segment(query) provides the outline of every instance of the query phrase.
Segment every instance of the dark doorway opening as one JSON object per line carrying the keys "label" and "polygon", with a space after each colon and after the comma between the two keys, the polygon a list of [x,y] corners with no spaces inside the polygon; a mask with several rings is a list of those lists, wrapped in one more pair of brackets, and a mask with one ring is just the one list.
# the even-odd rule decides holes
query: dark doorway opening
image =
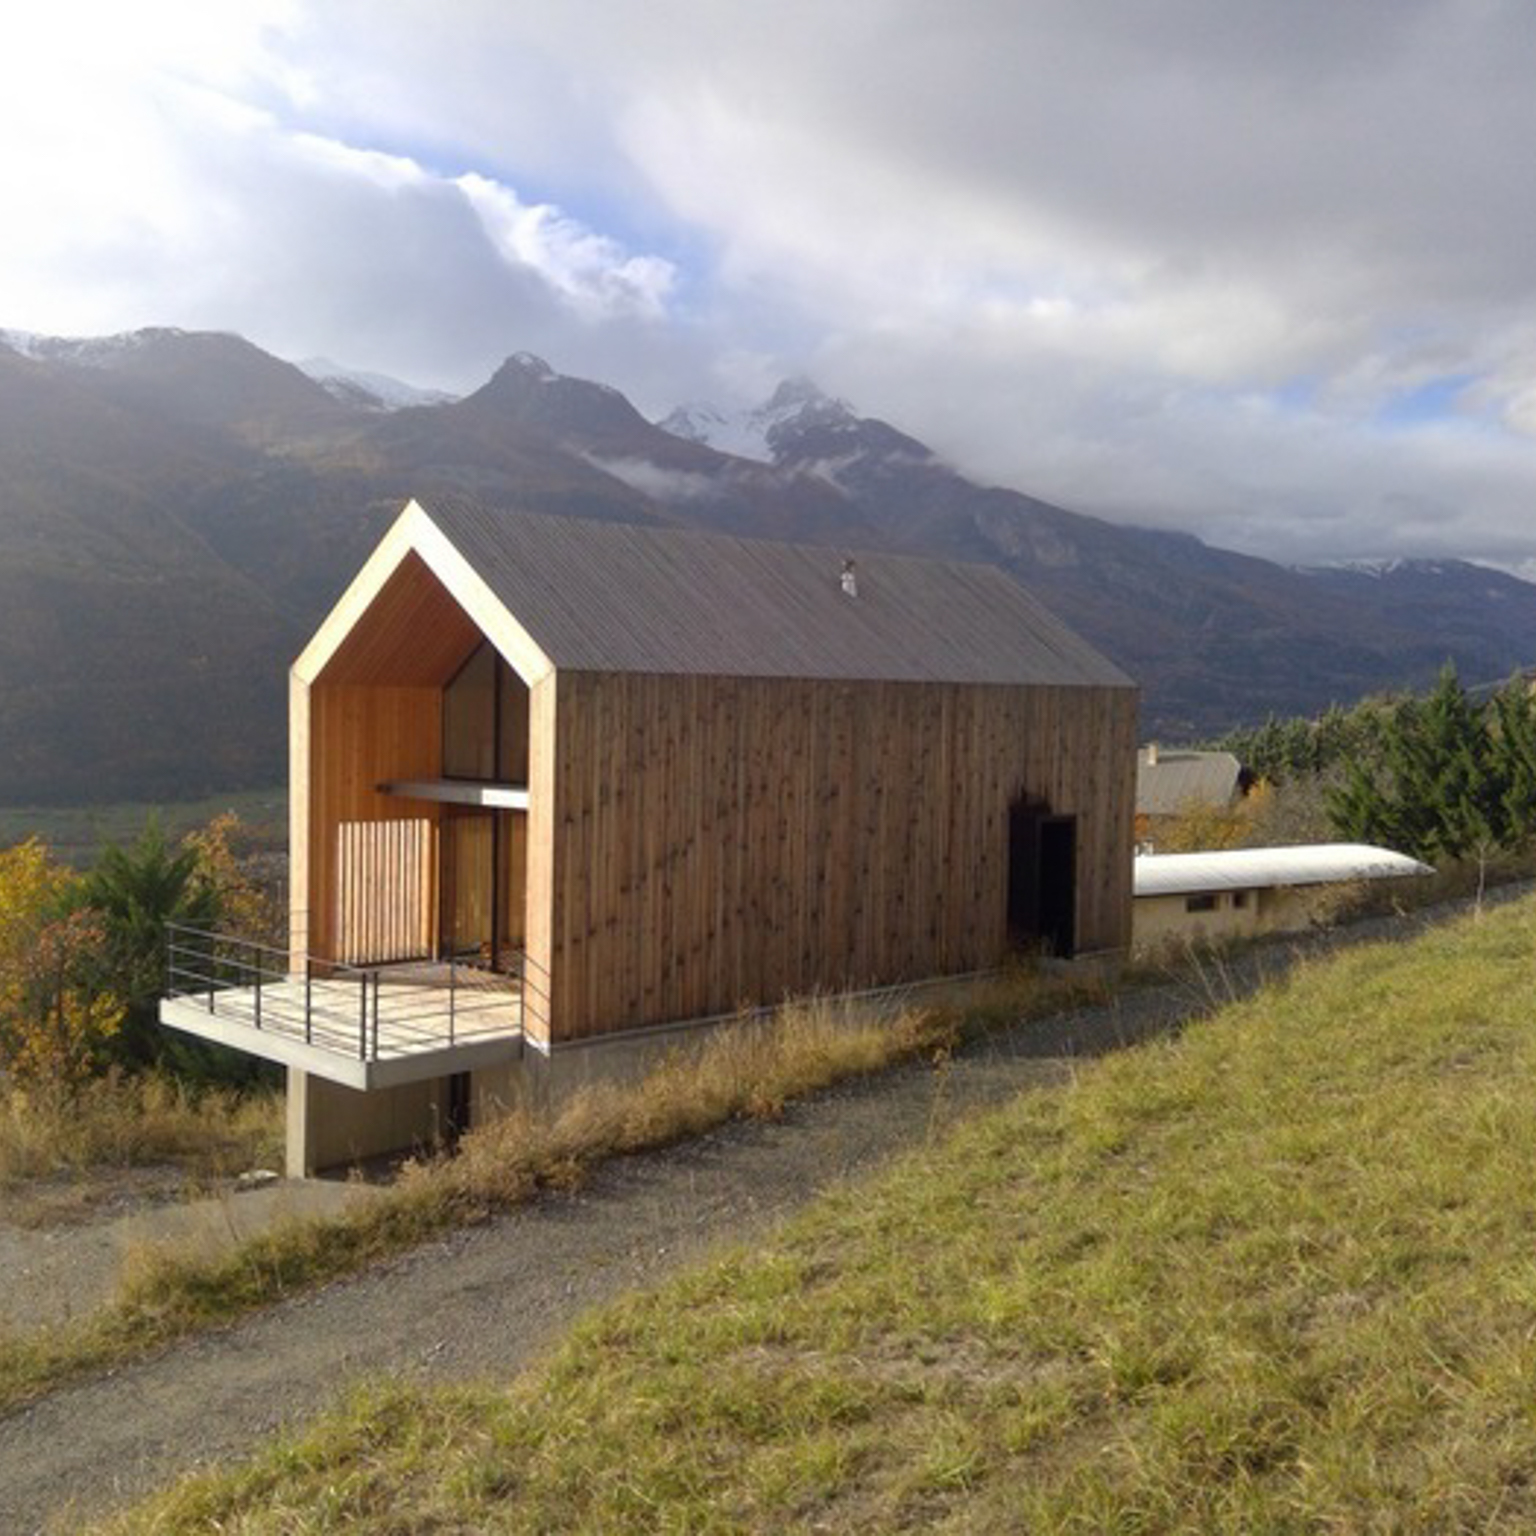
{"label": "dark doorway opening", "polygon": [[1040,804],[1024,801],[1010,807],[1007,912],[1009,943],[1014,948],[1036,948],[1065,959],[1075,953],[1076,885],[1076,817],[1051,815]]}
{"label": "dark doorway opening", "polygon": [[443,1117],[443,1135],[448,1145],[453,1146],[470,1129],[472,1110],[471,1073],[466,1071],[450,1074],[446,1080],[446,1090]]}
{"label": "dark doorway opening", "polygon": [[1076,876],[1076,821],[1070,817],[1051,817],[1041,821],[1039,869],[1040,889],[1040,931],[1050,950],[1065,959],[1075,954]]}

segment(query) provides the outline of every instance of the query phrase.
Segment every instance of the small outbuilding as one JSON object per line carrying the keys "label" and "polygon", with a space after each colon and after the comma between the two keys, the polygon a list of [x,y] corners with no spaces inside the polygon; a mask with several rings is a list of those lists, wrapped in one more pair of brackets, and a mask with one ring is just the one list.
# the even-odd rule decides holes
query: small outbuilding
{"label": "small outbuilding", "polygon": [[1138,856],[1134,859],[1134,943],[1137,950],[1148,951],[1172,941],[1231,939],[1307,928],[1322,915],[1342,885],[1433,874],[1432,867],[1405,855],[1371,845],[1327,844]]}
{"label": "small outbuilding", "polygon": [[809,992],[886,986],[994,967],[1017,945],[1070,954],[1129,947],[1136,687],[995,567],[503,511],[438,499],[408,505],[294,665],[291,680],[291,949],[282,957],[184,935],[162,1021],[288,1065],[291,1165],[305,1169],[397,1147],[467,1123],[542,1081],[689,1025]]}

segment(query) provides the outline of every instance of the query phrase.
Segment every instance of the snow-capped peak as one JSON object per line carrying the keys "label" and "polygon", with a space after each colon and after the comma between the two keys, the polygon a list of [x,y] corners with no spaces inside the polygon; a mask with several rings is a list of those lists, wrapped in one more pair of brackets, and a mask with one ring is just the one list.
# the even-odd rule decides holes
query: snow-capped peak
{"label": "snow-capped peak", "polygon": [[1323,574],[1343,572],[1379,579],[1403,575],[1443,576],[1465,568],[1469,562],[1421,557],[1383,557],[1371,559],[1358,559],[1292,567],[1302,574]]}
{"label": "snow-capped peak", "polygon": [[295,366],[324,387],[334,397],[351,404],[378,402],[373,409],[391,410],[450,402],[457,397],[449,392],[420,387],[382,373],[348,368],[326,357],[312,357],[297,361]]}
{"label": "snow-capped peak", "polygon": [[542,379],[550,379],[555,377],[555,372],[549,363],[541,357],[528,351],[518,351],[510,356],[507,361],[529,375]]}
{"label": "snow-capped peak", "polygon": [[0,328],[0,345],[23,356],[36,357],[36,345],[44,339],[36,333],[14,329]]}
{"label": "snow-capped peak", "polygon": [[740,457],[767,463],[776,461],[776,449],[788,431],[805,426],[852,426],[858,420],[848,403],[828,396],[808,378],[798,377],[781,382],[767,401],[755,407],[733,410],[698,402],[681,405],[656,424],[673,435]]}
{"label": "snow-capped peak", "polygon": [[764,431],[753,419],[755,413],[744,411],[727,411],[707,403],[692,403],[679,406],[657,424],[663,430],[677,437],[738,457],[763,462],[772,462],[772,456]]}
{"label": "snow-capped peak", "polygon": [[109,367],[125,354],[137,350],[159,338],[180,336],[186,333],[176,328],[155,327],[98,337],[61,337],[14,329],[0,330],[0,342],[22,355],[37,360],[69,363],[87,367]]}
{"label": "snow-capped peak", "polygon": [[799,375],[781,381],[765,404],[758,409],[760,413],[783,417],[800,413],[808,409],[820,412],[828,409],[851,414],[851,409],[846,402],[829,396],[805,375]]}

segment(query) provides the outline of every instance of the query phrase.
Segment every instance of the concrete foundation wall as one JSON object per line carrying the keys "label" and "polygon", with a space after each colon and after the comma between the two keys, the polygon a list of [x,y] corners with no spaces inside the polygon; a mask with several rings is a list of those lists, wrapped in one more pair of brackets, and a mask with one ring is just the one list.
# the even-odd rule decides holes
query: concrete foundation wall
{"label": "concrete foundation wall", "polygon": [[385,1154],[429,1148],[437,1142],[445,1122],[447,1079],[437,1079],[390,1088],[359,1091],[290,1067],[287,1074],[286,1117],[286,1164],[289,1177],[305,1177]]}
{"label": "concrete foundation wall", "polygon": [[585,1088],[637,1083],[664,1061],[701,1050],[724,1030],[754,1030],[772,1027],[769,1020],[743,1020],[734,1018],[714,1023],[691,1023],[565,1046],[547,1055],[532,1049],[525,1051],[519,1088],[522,1103],[539,1110],[552,1110]]}

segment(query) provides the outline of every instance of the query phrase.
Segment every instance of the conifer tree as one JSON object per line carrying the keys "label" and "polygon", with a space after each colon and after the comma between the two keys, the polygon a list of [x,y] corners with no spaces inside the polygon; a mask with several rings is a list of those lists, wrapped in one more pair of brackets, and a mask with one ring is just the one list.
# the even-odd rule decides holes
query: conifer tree
{"label": "conifer tree", "polygon": [[1511,680],[1493,699],[1489,749],[1498,765],[1501,786],[1505,846],[1515,849],[1527,846],[1536,834],[1536,696],[1522,679]]}
{"label": "conifer tree", "polygon": [[1511,845],[1514,835],[1508,800],[1511,766],[1489,727],[1488,714],[1468,697],[1451,665],[1446,664],[1433,691],[1424,700],[1408,699],[1399,704],[1382,732],[1380,768],[1355,760],[1345,783],[1329,804],[1337,828],[1343,836],[1381,843],[1424,860],[1487,857],[1493,850]]}
{"label": "conifer tree", "polygon": [[218,911],[215,891],[200,869],[196,846],[172,846],[157,819],[151,820],[133,845],[107,844],[80,886],[83,903],[101,915],[110,971],[127,1007],[125,1022],[113,1045],[124,1062],[137,1066],[162,1058],[171,1044],[157,1025],[158,1000],[165,986],[166,923],[177,922],[212,928]]}
{"label": "conifer tree", "polygon": [[1327,806],[1331,822],[1337,835],[1349,841],[1383,845],[1404,850],[1402,836],[1395,822],[1393,803],[1379,781],[1377,772],[1369,765],[1357,759],[1349,763],[1344,781],[1328,795]]}

